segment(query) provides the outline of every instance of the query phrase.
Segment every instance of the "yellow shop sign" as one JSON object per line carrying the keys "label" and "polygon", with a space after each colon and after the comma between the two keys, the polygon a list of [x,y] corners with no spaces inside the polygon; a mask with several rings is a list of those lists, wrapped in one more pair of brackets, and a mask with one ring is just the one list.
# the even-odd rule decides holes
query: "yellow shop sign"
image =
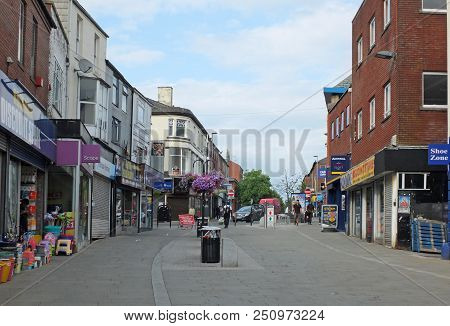
{"label": "yellow shop sign", "polygon": [[374,176],[375,168],[375,158],[373,155],[372,157],[356,166],[351,170],[352,176],[352,185],[355,185],[364,181]]}

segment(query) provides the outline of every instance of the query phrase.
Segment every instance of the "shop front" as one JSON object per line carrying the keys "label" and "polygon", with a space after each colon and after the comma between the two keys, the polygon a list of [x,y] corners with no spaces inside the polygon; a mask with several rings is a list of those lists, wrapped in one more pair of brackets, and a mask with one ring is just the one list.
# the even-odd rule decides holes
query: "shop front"
{"label": "shop front", "polygon": [[159,183],[164,182],[164,177],[163,173],[147,165],[143,164],[141,166],[141,173],[143,177],[143,181],[144,187],[141,193],[140,229],[144,231],[153,229],[153,210],[155,199],[154,197],[155,183]]}
{"label": "shop front", "polygon": [[129,160],[116,156],[116,184],[114,198],[114,215],[115,217],[112,235],[135,234],[140,232],[141,197],[141,192],[144,188],[141,167],[137,164]]}
{"label": "shop front", "polygon": [[112,220],[111,217],[111,207],[113,202],[112,197],[112,184],[115,180],[115,165],[112,163],[113,159],[113,154],[104,156],[110,156],[110,160],[102,155],[100,159],[100,163],[96,163],[94,166],[93,195],[92,231],[92,239],[98,239],[108,237],[110,234]]}

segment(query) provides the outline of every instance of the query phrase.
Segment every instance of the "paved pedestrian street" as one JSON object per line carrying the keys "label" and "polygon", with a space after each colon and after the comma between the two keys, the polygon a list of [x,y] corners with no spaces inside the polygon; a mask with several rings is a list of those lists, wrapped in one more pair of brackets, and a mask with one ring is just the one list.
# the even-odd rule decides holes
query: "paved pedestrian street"
{"label": "paved pedestrian street", "polygon": [[86,250],[71,257],[55,257],[52,263],[37,270],[24,272],[18,275],[10,282],[0,286],[0,303],[6,305],[233,305],[448,305],[450,301],[450,275],[449,262],[441,260],[438,255],[430,255],[390,249],[349,237],[341,233],[321,232],[317,223],[311,225],[280,225],[275,229],[264,229],[258,225],[238,224],[222,231],[225,255],[237,252],[237,265],[223,267],[219,264],[200,264],[200,240],[195,237],[195,231],[160,225],[159,229],[133,236],[121,236],[93,242]]}

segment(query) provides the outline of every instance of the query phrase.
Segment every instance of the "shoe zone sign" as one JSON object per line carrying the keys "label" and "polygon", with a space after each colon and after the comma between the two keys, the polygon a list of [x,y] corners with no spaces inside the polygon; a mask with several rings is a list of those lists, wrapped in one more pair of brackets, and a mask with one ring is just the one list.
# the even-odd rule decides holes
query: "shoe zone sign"
{"label": "shoe zone sign", "polygon": [[448,165],[450,162],[449,160],[450,146],[449,144],[432,144],[428,146],[428,165]]}

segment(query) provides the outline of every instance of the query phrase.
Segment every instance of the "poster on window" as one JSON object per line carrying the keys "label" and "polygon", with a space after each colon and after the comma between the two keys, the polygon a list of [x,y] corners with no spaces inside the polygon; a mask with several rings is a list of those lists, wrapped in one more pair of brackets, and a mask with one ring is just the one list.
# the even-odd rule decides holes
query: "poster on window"
{"label": "poster on window", "polygon": [[164,143],[154,142],[152,145],[152,156],[164,156]]}
{"label": "poster on window", "polygon": [[411,199],[409,195],[401,195],[399,196],[399,200],[398,213],[401,214],[410,214]]}

